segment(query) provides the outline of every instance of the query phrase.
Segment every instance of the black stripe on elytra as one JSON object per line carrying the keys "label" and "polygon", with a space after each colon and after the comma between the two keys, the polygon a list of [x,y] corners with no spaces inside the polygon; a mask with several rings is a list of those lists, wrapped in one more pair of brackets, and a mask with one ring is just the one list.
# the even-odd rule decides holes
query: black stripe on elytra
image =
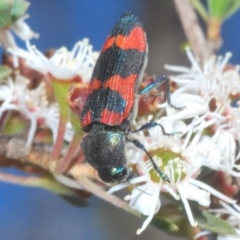
{"label": "black stripe on elytra", "polygon": [[128,77],[132,74],[139,74],[141,71],[144,64],[146,53],[147,52],[138,52],[140,51],[134,49],[126,50],[120,48],[115,45],[114,45],[101,53],[97,61],[93,72],[92,79],[96,78],[101,81],[103,82],[107,80],[112,76],[117,74],[124,78]]}
{"label": "black stripe on elytra", "polygon": [[117,113],[123,113],[125,109],[126,105],[126,102],[122,97],[117,91],[114,91],[109,88],[100,88],[96,90],[93,90],[93,91],[88,97],[85,105],[81,114],[81,118],[84,118],[88,111],[91,111],[92,120],[92,124],[94,122],[100,122],[101,118],[101,114],[104,109],[108,109],[110,111]]}
{"label": "black stripe on elytra", "polygon": [[138,26],[142,28],[142,26],[138,19],[133,13],[129,12],[127,12],[117,21],[110,33],[110,37],[119,35],[120,34],[124,36],[125,36],[129,35],[131,31],[134,27]]}

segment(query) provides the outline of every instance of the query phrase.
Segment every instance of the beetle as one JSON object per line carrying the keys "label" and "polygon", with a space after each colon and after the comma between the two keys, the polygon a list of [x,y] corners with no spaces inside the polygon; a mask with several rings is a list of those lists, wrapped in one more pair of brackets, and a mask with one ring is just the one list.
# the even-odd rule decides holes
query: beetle
{"label": "beetle", "polygon": [[168,177],[157,166],[150,155],[139,141],[128,138],[128,133],[142,131],[157,126],[161,127],[164,134],[166,134],[162,125],[155,122],[150,122],[144,125],[139,130],[131,131],[130,126],[132,120],[136,117],[139,95],[148,93],[152,89],[164,82],[167,83],[166,95],[168,103],[171,105],[170,99],[169,80],[165,75],[161,77],[140,91],[138,89],[143,76],[147,61],[147,52],[148,48],[145,34],[142,25],[136,16],[132,12],[127,12],[117,21],[104,44],[93,71],[89,87],[87,100],[80,116],[82,128],[88,135],[82,139],[81,146],[87,162],[96,169],[101,180],[105,182],[118,182],[130,179],[132,175],[131,171],[126,167],[125,142],[131,142],[137,147],[146,152],[155,169],[165,181],[169,181]]}

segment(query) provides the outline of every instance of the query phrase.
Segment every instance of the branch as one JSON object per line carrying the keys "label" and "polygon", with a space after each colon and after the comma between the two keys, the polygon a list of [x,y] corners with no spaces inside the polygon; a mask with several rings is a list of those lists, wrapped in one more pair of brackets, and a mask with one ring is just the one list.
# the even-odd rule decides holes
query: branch
{"label": "branch", "polygon": [[[31,147],[27,148],[25,139],[21,137],[6,137],[0,135],[0,166],[4,160],[5,157],[9,160],[15,160],[20,161],[23,163],[29,163],[35,165],[51,172],[57,172],[56,167],[57,163],[56,159],[51,157],[52,145],[48,144],[33,144]],[[98,179],[96,172],[92,167],[85,163],[81,164],[76,163],[65,173],[70,176],[70,172],[75,174],[76,172],[79,174],[83,174],[89,177],[94,179]]]}
{"label": "branch", "polygon": [[[19,162],[20,161],[25,164],[28,163],[33,164],[44,169],[53,173],[57,173],[56,167],[57,165],[57,161],[51,157],[52,145],[46,144],[33,144],[30,148],[26,148],[26,142],[23,138],[19,137],[6,137],[0,135],[0,165],[6,165],[6,157],[10,164],[14,160]],[[133,210],[129,207],[128,203],[117,197],[113,195],[108,194],[105,189],[101,186],[91,181],[90,179],[99,180],[95,170],[92,167],[85,163],[76,163],[64,174],[71,176],[82,186],[86,189],[91,192],[98,197],[114,205],[115,206],[133,214],[140,217],[140,214]],[[7,182],[12,183],[23,185],[32,179],[15,176],[3,173],[0,173],[0,180]]]}
{"label": "branch", "polygon": [[84,187],[95,194],[98,197],[108,202],[109,202],[115,206],[133,214],[136,216],[141,217],[141,214],[137,212],[132,210],[129,206],[127,202],[113,195],[109,194],[104,190],[95,184],[91,181],[85,176],[81,175],[76,175],[73,173],[72,172],[72,176]]}
{"label": "branch", "polygon": [[205,36],[198,22],[197,16],[189,0],[173,0],[184,30],[186,36],[189,41],[195,56],[199,57],[200,61],[203,62],[207,59],[212,55],[214,51],[213,46],[210,47],[208,40],[206,40]]}

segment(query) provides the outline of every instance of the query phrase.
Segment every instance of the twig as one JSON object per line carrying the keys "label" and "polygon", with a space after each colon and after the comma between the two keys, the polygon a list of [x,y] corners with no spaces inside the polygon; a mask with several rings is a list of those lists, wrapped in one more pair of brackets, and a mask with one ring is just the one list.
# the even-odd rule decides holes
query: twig
{"label": "twig", "polygon": [[[33,164],[51,172],[57,172],[56,167],[57,161],[51,157],[52,145],[48,144],[33,144],[30,148],[26,148],[26,139],[19,137],[6,137],[0,135],[0,156],[13,160],[22,161],[20,162]],[[70,175],[70,171],[73,173],[84,174],[89,177],[94,179],[98,179],[96,172],[92,167],[87,164],[80,164],[76,163],[65,173]],[[0,159],[0,166],[1,164],[1,157]]]}
{"label": "twig", "polygon": [[37,178],[35,177],[26,177],[13,175],[1,172],[0,173],[0,181],[7,182],[5,183],[10,183],[19,185],[23,185],[24,186],[28,185],[29,182],[33,182],[31,181]]}
{"label": "twig", "polygon": [[184,30],[185,34],[191,45],[192,49],[194,53],[200,60],[202,62],[206,59],[210,58],[209,57],[213,52],[209,49],[207,41],[203,32],[198,22],[197,16],[189,0],[173,0]]}
{"label": "twig", "polygon": [[73,174],[73,176],[81,185],[87,189],[92,192],[98,197],[108,202],[109,202],[115,206],[133,214],[139,217],[141,217],[140,213],[137,212],[132,210],[129,206],[128,203],[117,197],[113,195],[109,194],[101,188],[88,179],[86,176],[81,175],[77,175]]}

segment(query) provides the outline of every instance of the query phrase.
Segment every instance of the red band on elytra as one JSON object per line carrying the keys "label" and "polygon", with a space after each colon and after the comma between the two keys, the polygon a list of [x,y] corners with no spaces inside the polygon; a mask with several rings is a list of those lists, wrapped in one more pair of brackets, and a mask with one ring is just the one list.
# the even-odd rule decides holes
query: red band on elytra
{"label": "red band on elytra", "polygon": [[146,43],[145,34],[142,28],[138,26],[134,28],[133,28],[129,35],[125,36],[123,35],[119,35],[112,37],[107,38],[107,39],[102,49],[102,52],[111,47],[115,44],[118,47],[124,50],[128,50],[133,49],[137,50],[140,52],[144,52],[146,49]]}

